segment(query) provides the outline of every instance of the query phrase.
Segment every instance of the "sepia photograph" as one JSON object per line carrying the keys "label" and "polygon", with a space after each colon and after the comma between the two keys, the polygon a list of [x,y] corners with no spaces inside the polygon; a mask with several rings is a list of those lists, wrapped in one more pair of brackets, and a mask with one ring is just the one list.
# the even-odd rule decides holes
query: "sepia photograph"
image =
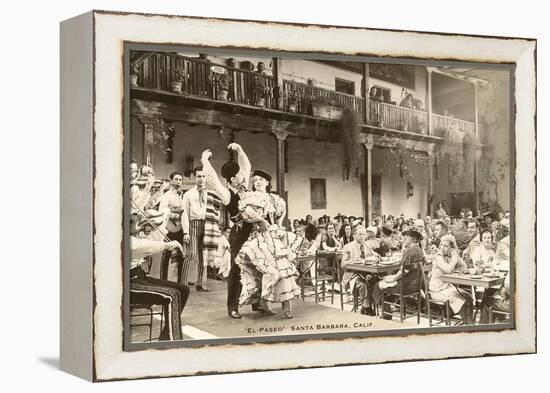
{"label": "sepia photograph", "polygon": [[496,331],[514,328],[514,167],[514,66],[505,64],[236,50],[126,43],[124,49],[124,273],[124,336],[127,349],[145,348],[168,342],[178,345],[265,342],[447,332]]}

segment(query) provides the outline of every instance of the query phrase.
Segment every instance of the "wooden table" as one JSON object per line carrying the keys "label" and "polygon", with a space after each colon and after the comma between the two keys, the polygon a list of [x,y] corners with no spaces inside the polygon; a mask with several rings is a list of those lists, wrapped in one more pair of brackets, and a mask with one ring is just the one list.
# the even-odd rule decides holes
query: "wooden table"
{"label": "wooden table", "polygon": [[444,274],[439,278],[444,282],[456,285],[460,285],[477,287],[486,288],[503,284],[505,277],[501,275],[500,277],[489,277],[483,276],[480,278],[472,278],[470,274],[456,273],[449,274]]}
{"label": "wooden table", "polygon": [[400,262],[396,262],[391,264],[375,264],[353,263],[349,262],[344,268],[344,270],[357,273],[363,273],[380,274],[392,272],[400,268]]}
{"label": "wooden table", "polygon": [[476,292],[473,288],[478,287],[486,289],[495,286],[502,285],[505,279],[505,275],[500,274],[500,277],[489,277],[483,276],[480,278],[472,278],[470,274],[458,273],[444,274],[439,278],[444,282],[453,284],[460,293],[459,285],[472,287],[472,295],[474,302],[474,306],[476,310],[474,314],[474,325],[477,313],[481,308],[481,306],[484,302],[488,291],[484,291],[481,299],[477,299]]}

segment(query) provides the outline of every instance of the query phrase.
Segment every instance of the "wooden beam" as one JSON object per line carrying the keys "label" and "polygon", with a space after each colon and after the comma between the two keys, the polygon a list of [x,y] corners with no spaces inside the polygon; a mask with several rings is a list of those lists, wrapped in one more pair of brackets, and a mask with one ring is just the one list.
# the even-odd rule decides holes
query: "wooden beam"
{"label": "wooden beam", "polygon": [[[289,113],[282,111],[225,101],[218,101],[207,98],[144,88],[132,88],[131,93],[131,115],[139,117],[152,117],[157,119],[161,117],[167,120],[215,126],[223,126],[237,130],[270,133],[275,129],[287,131],[290,136],[295,136],[334,143],[342,142],[337,120],[333,120],[316,118],[302,114]],[[369,135],[390,136],[413,141],[423,142],[427,144],[441,144],[445,139],[433,136],[395,130],[361,124],[361,132],[365,137]]]}

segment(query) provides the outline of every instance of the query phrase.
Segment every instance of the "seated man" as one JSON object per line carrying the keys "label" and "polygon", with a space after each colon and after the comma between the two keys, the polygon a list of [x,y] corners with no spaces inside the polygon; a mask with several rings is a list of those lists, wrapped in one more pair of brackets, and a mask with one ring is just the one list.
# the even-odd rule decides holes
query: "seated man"
{"label": "seated man", "polygon": [[[354,298],[357,296],[361,299],[361,313],[367,315],[376,315],[373,308],[370,294],[372,285],[370,281],[371,275],[364,277],[357,273],[345,272],[342,278],[342,285],[343,289],[349,286]],[[343,269],[349,264],[360,259],[364,259],[369,256],[373,256],[378,255],[369,247],[366,242],[367,231],[362,225],[356,228],[353,241],[345,245],[342,250],[343,255],[341,265]]]}
{"label": "seated man", "polygon": [[[403,254],[399,271],[395,274],[386,276],[374,285],[372,296],[374,302],[379,305],[382,304],[382,292],[397,294],[400,292],[400,280],[405,280],[406,285],[403,289],[404,293],[409,293],[415,290],[421,277],[421,265],[424,259],[424,254],[419,244],[422,240],[422,235],[416,230],[403,231],[403,245],[405,250]],[[390,313],[389,306],[384,305],[384,312]],[[384,314],[384,319],[392,319],[391,315]]]}
{"label": "seated man", "polygon": [[177,241],[166,242],[140,238],[136,237],[140,231],[137,214],[132,214],[130,222],[131,224],[131,238],[130,242],[131,246],[130,285],[130,301],[134,304],[157,304],[163,307],[165,320],[163,329],[158,340],[178,340],[182,339],[181,325],[181,314],[187,301],[189,294],[189,287],[174,282],[148,277],[141,266],[145,258],[157,253],[161,253],[165,250],[178,250],[182,252],[182,245]]}

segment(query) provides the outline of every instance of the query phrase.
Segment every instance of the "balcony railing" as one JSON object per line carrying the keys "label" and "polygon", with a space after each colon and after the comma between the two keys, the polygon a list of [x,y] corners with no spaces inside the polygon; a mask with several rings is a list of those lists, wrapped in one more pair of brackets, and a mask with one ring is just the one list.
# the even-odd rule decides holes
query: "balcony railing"
{"label": "balcony railing", "polygon": [[434,114],[432,114],[433,128],[436,133],[440,130],[445,130],[456,129],[468,133],[475,134],[475,123],[467,121],[458,119],[451,117]]}
{"label": "balcony railing", "polygon": [[[221,99],[249,105],[256,105],[259,98],[264,98],[263,106],[270,108],[276,108],[276,103],[274,99],[275,81],[273,77],[236,68],[216,64],[200,59],[195,59],[173,54],[155,53],[140,64],[138,71],[138,84],[142,87],[170,91],[214,99]],[[222,70],[227,77],[227,96],[221,94],[222,86],[212,78]],[[172,87],[172,82],[178,81],[175,77],[177,72],[183,73],[183,82],[180,90]],[[216,72],[211,69],[215,66]]]}
{"label": "balcony railing", "polygon": [[[217,100],[221,100],[250,105],[260,105],[270,109],[278,109],[276,93],[276,80],[271,76],[227,66],[212,63],[206,60],[187,57],[171,53],[155,53],[143,60],[137,68],[138,86],[147,88],[170,91]],[[380,128],[429,135],[428,113],[372,100],[368,101],[368,117],[364,113],[365,107],[364,98],[283,79],[282,94],[282,110],[305,115],[337,119],[341,114],[343,109],[350,109],[358,112],[368,125]],[[450,130],[459,130],[470,134],[475,134],[475,124],[471,122],[441,115],[432,114],[432,128],[434,136],[446,136]],[[179,91],[172,86],[177,76],[184,80]],[[226,85],[221,85],[216,76],[222,74],[227,76]],[[258,103],[258,98],[264,98],[263,104]],[[222,92],[222,87],[227,87],[227,93]],[[326,110],[319,110],[323,106]]]}
{"label": "balcony railing", "polygon": [[398,106],[370,100],[369,103],[369,117],[368,121],[369,125],[390,129],[423,134],[428,134],[428,116],[427,112],[420,111]]}
{"label": "balcony railing", "polygon": [[[283,86],[284,108],[286,111],[316,116],[320,113],[316,111],[316,107],[323,105],[331,107],[335,107],[345,109],[350,109],[359,112],[363,117],[363,98],[348,94],[333,91],[300,83],[287,80],[283,80]],[[334,118],[334,115],[329,113],[328,117]]]}

